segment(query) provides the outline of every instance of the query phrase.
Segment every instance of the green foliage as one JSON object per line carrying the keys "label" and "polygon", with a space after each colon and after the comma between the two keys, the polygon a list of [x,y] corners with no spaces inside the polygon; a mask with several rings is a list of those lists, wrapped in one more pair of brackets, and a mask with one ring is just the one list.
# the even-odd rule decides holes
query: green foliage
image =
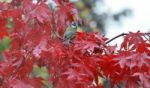
{"label": "green foliage", "polygon": [[12,31],[13,25],[13,18],[11,17],[10,16],[7,20],[7,27],[9,28],[8,32],[10,33]]}
{"label": "green foliage", "polygon": [[11,39],[9,37],[5,36],[0,42],[0,52],[2,52],[9,48],[10,47]]}
{"label": "green foliage", "polygon": [[45,66],[41,67],[37,66],[39,65],[34,65],[33,70],[33,76],[38,77],[40,77],[46,80],[48,80],[49,76],[48,70]]}

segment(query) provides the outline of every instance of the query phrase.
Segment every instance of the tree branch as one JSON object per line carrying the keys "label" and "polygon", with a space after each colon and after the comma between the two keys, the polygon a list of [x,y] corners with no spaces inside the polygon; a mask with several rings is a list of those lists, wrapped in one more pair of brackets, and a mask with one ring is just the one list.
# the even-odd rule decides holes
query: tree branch
{"label": "tree branch", "polygon": [[[120,34],[111,39],[107,41],[106,40],[106,44],[108,44],[114,40],[122,36],[127,35],[129,34],[127,33],[124,33]],[[150,36],[150,33],[143,33],[146,35]]]}
{"label": "tree branch", "polygon": [[106,42],[106,44],[107,44],[120,37],[125,35],[129,35],[127,33],[124,33],[120,34],[111,39]]}

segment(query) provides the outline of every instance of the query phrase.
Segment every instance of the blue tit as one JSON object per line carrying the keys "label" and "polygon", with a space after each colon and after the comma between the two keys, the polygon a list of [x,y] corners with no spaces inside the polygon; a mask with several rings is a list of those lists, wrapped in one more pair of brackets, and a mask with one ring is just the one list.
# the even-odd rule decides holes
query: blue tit
{"label": "blue tit", "polygon": [[66,28],[68,29],[65,30],[64,36],[64,40],[66,45],[69,45],[71,39],[73,39],[76,34],[77,29],[78,25],[76,22],[72,22],[70,26]]}

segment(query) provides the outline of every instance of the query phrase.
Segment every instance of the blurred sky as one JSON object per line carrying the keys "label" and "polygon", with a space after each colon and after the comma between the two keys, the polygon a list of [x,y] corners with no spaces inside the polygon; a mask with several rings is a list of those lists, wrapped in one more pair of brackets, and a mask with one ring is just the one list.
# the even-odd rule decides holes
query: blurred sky
{"label": "blurred sky", "polygon": [[[135,32],[139,30],[142,32],[145,32],[150,31],[150,10],[149,12],[150,6],[150,0],[104,0],[105,6],[107,7],[99,8],[101,4],[98,1],[96,7],[97,12],[101,10],[99,9],[104,9],[104,11],[108,11],[110,13],[115,13],[120,11],[126,8],[130,8],[132,11],[132,15],[128,17],[122,18],[122,19],[121,23],[117,24],[113,22],[109,22],[106,28],[106,37],[111,38],[121,33],[125,32],[125,33],[129,31]],[[121,41],[121,38],[116,41]],[[115,41],[111,43],[117,42]]]}
{"label": "blurred sky", "polygon": [[110,25],[107,29],[107,33],[106,35],[111,37],[113,33],[113,36],[115,33],[115,35],[122,32],[134,31],[134,32],[138,30],[142,31],[143,32],[150,31],[150,10],[149,12],[150,6],[150,0],[105,0],[105,2],[112,11],[112,12],[116,12],[125,8],[131,8],[131,9],[133,12],[132,16],[128,17],[123,19],[122,24],[118,25],[116,25],[110,24]]}

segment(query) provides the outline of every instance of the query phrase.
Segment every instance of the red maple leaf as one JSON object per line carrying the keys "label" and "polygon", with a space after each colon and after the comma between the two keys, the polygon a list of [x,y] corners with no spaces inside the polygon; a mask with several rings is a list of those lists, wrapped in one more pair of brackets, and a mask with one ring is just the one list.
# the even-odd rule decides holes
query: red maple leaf
{"label": "red maple leaf", "polygon": [[144,35],[144,33],[142,33],[139,31],[135,33],[130,32],[129,34],[124,37],[124,40],[122,44],[121,45],[121,49],[129,50],[133,50],[138,49],[136,48],[140,45],[138,44],[145,43],[145,41],[143,37]]}
{"label": "red maple leaf", "polygon": [[26,17],[25,18],[26,22],[27,21],[30,19],[36,18],[39,22],[43,23],[48,22],[50,22],[52,14],[51,9],[43,2],[42,1],[38,3],[34,4],[31,0],[24,0],[23,3],[23,7],[22,8]]}
{"label": "red maple leaf", "polygon": [[0,29],[0,40],[5,36],[7,36],[8,35],[7,28],[5,29]]}
{"label": "red maple leaf", "polygon": [[105,42],[107,39],[102,35],[96,32],[94,33],[89,34],[91,33],[87,33],[77,32],[77,36],[75,42],[74,40],[75,43],[74,48],[75,46],[75,50],[81,50],[83,54],[84,53],[88,52],[90,55],[94,53],[94,51],[96,51],[98,49],[102,50],[102,52],[105,47]]}
{"label": "red maple leaf", "polygon": [[120,54],[113,60],[117,60],[118,61],[117,65],[118,63],[122,69],[123,68],[126,66],[132,69],[134,67],[139,67],[140,68],[145,65],[148,67],[150,66],[149,60],[150,62],[150,57],[145,53],[137,53],[125,51],[126,52],[120,52]]}
{"label": "red maple leaf", "polygon": [[126,87],[127,88],[138,88],[139,86],[137,80],[139,80],[135,77],[131,77],[127,80]]}
{"label": "red maple leaf", "polygon": [[113,77],[114,74],[118,74],[119,76],[118,72],[119,74],[120,69],[116,64],[117,62],[113,60],[116,56],[114,55],[110,55],[112,56],[105,56],[101,57],[101,63],[100,61],[99,65],[101,69],[104,73],[106,77]]}
{"label": "red maple leaf", "polygon": [[3,37],[4,36],[6,35],[7,37],[8,33],[8,31],[7,33],[8,29],[6,26],[7,22],[7,19],[3,17],[3,16],[0,12],[0,41]]}
{"label": "red maple leaf", "polygon": [[139,77],[140,80],[143,87],[146,88],[150,88],[150,74],[145,72],[146,73],[137,72],[139,73],[134,73],[133,76],[135,77]]}

